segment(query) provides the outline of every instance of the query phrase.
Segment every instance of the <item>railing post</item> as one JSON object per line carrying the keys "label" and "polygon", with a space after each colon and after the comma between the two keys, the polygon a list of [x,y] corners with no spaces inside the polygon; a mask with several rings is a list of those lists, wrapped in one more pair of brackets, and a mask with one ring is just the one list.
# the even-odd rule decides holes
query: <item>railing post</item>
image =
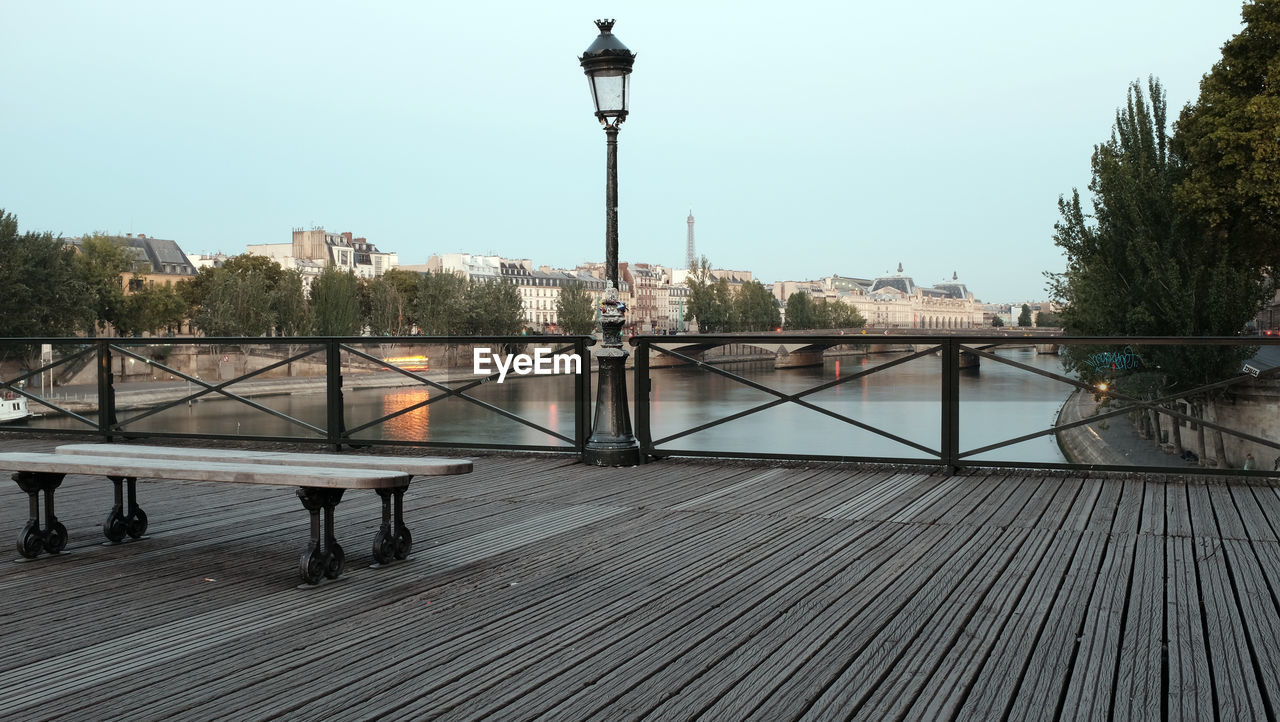
{"label": "railing post", "polygon": [[111,431],[116,422],[113,375],[111,363],[110,343],[104,340],[96,340],[98,369],[97,379],[98,383],[98,402],[99,430],[105,442],[111,442],[113,438]]}
{"label": "railing post", "polygon": [[328,439],[334,451],[341,451],[342,435],[344,431],[341,365],[340,346],[336,340],[329,338],[326,342],[326,427]]}
{"label": "railing post", "polygon": [[650,425],[650,405],[651,387],[649,371],[650,341],[645,338],[639,338],[634,353],[635,396],[634,405],[636,420],[636,436],[639,447],[639,462],[643,464],[647,463],[652,446],[652,437]]}
{"label": "railing post", "polygon": [[575,451],[581,459],[590,430],[590,412],[591,408],[590,395],[591,357],[587,340],[581,337],[575,340],[575,352],[579,357],[581,365],[575,384],[575,409],[574,418],[575,424],[574,445]]}
{"label": "railing post", "polygon": [[941,457],[946,475],[952,475],[958,471],[959,435],[959,345],[954,338],[944,338],[942,342],[942,360],[941,407],[942,411],[941,428]]}

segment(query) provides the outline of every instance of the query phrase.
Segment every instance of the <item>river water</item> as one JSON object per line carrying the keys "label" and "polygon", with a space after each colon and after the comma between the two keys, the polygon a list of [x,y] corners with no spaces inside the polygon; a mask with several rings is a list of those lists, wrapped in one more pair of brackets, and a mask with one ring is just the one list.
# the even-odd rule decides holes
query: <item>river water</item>
{"label": "river water", "polygon": [[[660,449],[932,459],[937,456],[789,402],[697,433],[662,442],[663,438],[773,400],[773,396],[701,368],[653,369],[652,436]],[[941,446],[941,359],[930,354],[805,397],[805,401],[937,451]],[[1052,427],[1070,386],[984,358],[980,369],[961,371],[960,452]],[[419,440],[446,443],[478,443],[565,446],[565,442],[461,399],[448,397],[357,433],[357,438]],[[319,433],[232,401],[205,401],[160,412],[127,426],[136,431],[317,437]],[[572,438],[574,430],[572,377],[527,377],[478,386],[469,395]],[[821,367],[775,370],[771,361],[735,363],[717,367],[790,395],[901,358],[899,354],[829,357]],[[349,390],[344,393],[346,426],[353,429],[388,414],[441,395],[440,391],[419,387]],[[254,399],[258,403],[323,429],[326,406],[323,393],[297,393]],[[1038,462],[1065,462],[1052,435],[970,457],[975,459]],[[1000,351],[1002,357],[1051,372],[1062,370],[1057,357],[1017,349]],[[75,426],[68,420],[44,419],[32,423],[46,428]],[[144,411],[121,411],[121,422]],[[628,391],[634,393],[634,378],[628,375]]]}

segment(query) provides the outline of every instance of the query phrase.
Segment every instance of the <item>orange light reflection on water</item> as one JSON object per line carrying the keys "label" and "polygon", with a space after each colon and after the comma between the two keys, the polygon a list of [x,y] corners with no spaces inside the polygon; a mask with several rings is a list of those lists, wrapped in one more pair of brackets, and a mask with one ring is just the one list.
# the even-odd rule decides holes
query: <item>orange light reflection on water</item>
{"label": "orange light reflection on water", "polygon": [[[415,439],[422,440],[428,437],[430,406],[423,406],[383,422],[384,438]],[[429,388],[412,388],[400,390],[388,390],[383,397],[383,416],[387,415],[430,399]]]}

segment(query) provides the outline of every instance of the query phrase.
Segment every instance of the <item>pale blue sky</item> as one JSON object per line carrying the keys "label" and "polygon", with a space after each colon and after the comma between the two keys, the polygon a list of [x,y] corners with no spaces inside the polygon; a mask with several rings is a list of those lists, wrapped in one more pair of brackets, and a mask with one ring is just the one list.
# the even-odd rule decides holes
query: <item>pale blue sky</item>
{"label": "pale blue sky", "polygon": [[295,226],[355,232],[414,265],[436,252],[491,252],[561,267],[603,258],[604,141],[577,58],[597,34],[592,19],[614,16],[616,35],[636,53],[631,116],[620,134],[620,257],[626,261],[684,265],[687,211],[696,216],[697,249],[719,267],[751,270],[764,281],[810,279],[832,274],[873,277],[902,264],[918,283],[932,284],[956,272],[984,302],[1044,299],[1043,270],[1060,270],[1064,262],[1051,241],[1057,197],[1088,184],[1091,147],[1106,138],[1129,82],[1155,74],[1167,87],[1171,117],[1198,92],[1198,82],[1241,24],[1236,0],[1076,0],[1070,3],[1029,3],[1024,0],[881,2],[321,2],[7,1],[0,13],[0,207],[17,215],[21,228],[71,236],[96,230],[174,238],[189,252],[242,252],[247,243],[286,242]]}

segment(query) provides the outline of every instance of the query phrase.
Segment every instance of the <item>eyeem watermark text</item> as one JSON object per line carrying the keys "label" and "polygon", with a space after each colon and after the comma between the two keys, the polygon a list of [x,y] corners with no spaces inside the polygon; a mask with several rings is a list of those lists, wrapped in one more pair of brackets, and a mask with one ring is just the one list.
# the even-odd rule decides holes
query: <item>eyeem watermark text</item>
{"label": "eyeem watermark text", "polygon": [[526,375],[531,373],[535,375],[581,374],[581,358],[576,354],[553,354],[549,348],[537,348],[532,355],[526,354],[514,354],[504,357],[494,354],[491,349],[480,347],[473,350],[473,370],[475,374],[486,375],[498,372],[497,382],[502,383],[509,372],[513,372],[519,375]]}

